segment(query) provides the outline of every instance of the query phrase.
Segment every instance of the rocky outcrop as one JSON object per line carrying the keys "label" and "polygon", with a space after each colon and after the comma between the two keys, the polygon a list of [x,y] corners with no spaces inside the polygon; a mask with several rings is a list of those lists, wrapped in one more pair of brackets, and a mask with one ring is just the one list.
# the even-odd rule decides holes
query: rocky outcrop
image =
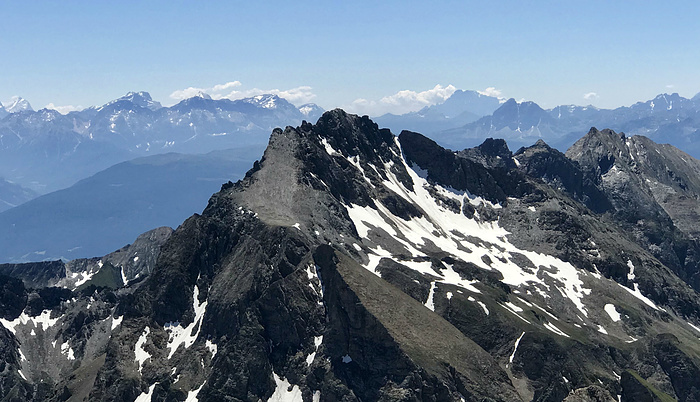
{"label": "rocky outcrop", "polygon": [[578,163],[599,185],[612,205],[611,211],[617,223],[634,235],[636,241],[674,271],[678,276],[696,289],[700,289],[700,244],[698,240],[697,225],[690,222],[698,222],[700,207],[700,162],[670,146],[658,145],[646,138],[637,136],[630,137],[607,130],[599,131],[593,127],[590,132],[574,144],[566,153],[567,157]]}
{"label": "rocky outcrop", "polygon": [[37,262],[14,264],[0,264],[0,274],[2,274],[21,279],[27,287],[32,287],[36,288],[56,285],[60,280],[66,276],[65,264],[59,260],[54,261]]}

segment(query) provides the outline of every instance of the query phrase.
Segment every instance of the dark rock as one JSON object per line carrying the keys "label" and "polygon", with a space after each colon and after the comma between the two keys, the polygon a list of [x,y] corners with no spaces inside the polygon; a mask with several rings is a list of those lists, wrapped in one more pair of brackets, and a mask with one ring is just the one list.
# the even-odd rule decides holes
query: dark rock
{"label": "dark rock", "polygon": [[0,274],[0,318],[11,321],[18,317],[22,312],[26,306],[28,297],[27,292],[21,280]]}
{"label": "dark rock", "polygon": [[37,288],[49,286],[55,286],[60,280],[66,276],[65,264],[59,260],[54,261],[40,262],[35,262],[15,264],[0,264],[0,274],[6,275],[20,279],[24,282],[25,286],[31,288]]}

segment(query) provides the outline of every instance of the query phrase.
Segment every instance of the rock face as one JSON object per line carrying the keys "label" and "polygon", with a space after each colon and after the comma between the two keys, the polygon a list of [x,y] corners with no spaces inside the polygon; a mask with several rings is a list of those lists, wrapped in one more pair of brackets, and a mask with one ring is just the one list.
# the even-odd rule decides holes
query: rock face
{"label": "rock face", "polygon": [[579,163],[599,185],[612,204],[610,211],[620,225],[633,233],[637,241],[696,290],[700,290],[700,231],[697,224],[700,220],[700,162],[675,148],[667,145],[658,145],[644,137],[636,136],[630,137],[607,130],[599,131],[592,128],[589,133],[572,146],[566,153],[569,158]]}
{"label": "rock face", "polygon": [[[264,155],[240,182],[223,184],[202,213],[190,217],[168,237],[155,233],[144,237],[165,242],[141,269],[127,264],[156,250],[134,245],[103,258],[69,263],[67,278],[75,266],[99,266],[74,279],[68,289],[1,286],[0,347],[7,351],[6,368],[0,375],[1,396],[17,400],[212,401],[602,401],[668,397],[688,401],[700,399],[697,384],[700,349],[700,298],[679,269],[657,258],[645,242],[625,225],[620,202],[606,185],[604,174],[541,143],[513,154],[502,140],[490,140],[476,148],[454,154],[419,134],[406,131],[397,137],[365,118],[336,110],[324,113],[317,123],[274,130]],[[94,280],[101,274],[127,276],[127,286]]]}

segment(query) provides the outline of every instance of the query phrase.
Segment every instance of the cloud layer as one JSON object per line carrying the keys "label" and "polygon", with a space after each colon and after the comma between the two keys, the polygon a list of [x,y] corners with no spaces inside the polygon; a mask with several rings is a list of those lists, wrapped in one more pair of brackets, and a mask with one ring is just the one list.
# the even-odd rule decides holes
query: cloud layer
{"label": "cloud layer", "polygon": [[80,106],[75,106],[71,105],[59,106],[53,104],[55,103],[50,103],[43,107],[46,109],[50,109],[55,110],[64,115],[69,113],[70,112],[75,111],[79,111],[84,109],[84,107]]}
{"label": "cloud layer", "polygon": [[482,95],[489,96],[499,98],[502,96],[502,91],[497,89],[494,87],[489,87],[482,91],[477,91]]}
{"label": "cloud layer", "polygon": [[283,98],[292,103],[298,105],[308,103],[317,96],[312,91],[311,86],[301,86],[285,90],[275,89],[262,89],[258,88],[242,89],[243,84],[239,81],[232,81],[222,84],[218,84],[208,88],[190,87],[181,90],[177,90],[170,94],[170,98],[177,101],[187,99],[202,93],[208,94],[213,99],[226,99],[235,100],[265,94],[273,94]]}
{"label": "cloud layer", "polygon": [[438,83],[434,88],[420,92],[409,90],[403,90],[391,95],[383,97],[377,101],[360,98],[354,100],[351,104],[344,107],[348,111],[359,114],[367,114],[371,116],[378,116],[386,113],[401,114],[420,110],[424,107],[434,105],[443,102],[455,92],[456,88],[452,85],[443,86]]}

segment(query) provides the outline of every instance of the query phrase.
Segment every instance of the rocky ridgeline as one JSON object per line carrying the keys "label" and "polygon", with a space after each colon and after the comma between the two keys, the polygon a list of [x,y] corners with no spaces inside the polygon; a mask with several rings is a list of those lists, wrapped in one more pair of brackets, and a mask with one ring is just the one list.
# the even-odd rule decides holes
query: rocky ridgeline
{"label": "rocky ridgeline", "polygon": [[224,184],[202,213],[192,216],[172,233],[151,233],[143,242],[99,259],[52,265],[9,267],[0,279],[0,345],[5,357],[0,376],[0,394],[7,399],[158,401],[280,400],[291,401],[589,401],[700,400],[700,303],[693,259],[697,238],[689,223],[698,197],[693,174],[697,162],[675,150],[639,138],[592,130],[565,155],[541,142],[513,154],[502,140],[487,140],[481,146],[453,153],[420,134],[404,131],[397,138],[368,119],[335,110],[324,114],[317,123],[274,130],[264,155],[240,182]]}

